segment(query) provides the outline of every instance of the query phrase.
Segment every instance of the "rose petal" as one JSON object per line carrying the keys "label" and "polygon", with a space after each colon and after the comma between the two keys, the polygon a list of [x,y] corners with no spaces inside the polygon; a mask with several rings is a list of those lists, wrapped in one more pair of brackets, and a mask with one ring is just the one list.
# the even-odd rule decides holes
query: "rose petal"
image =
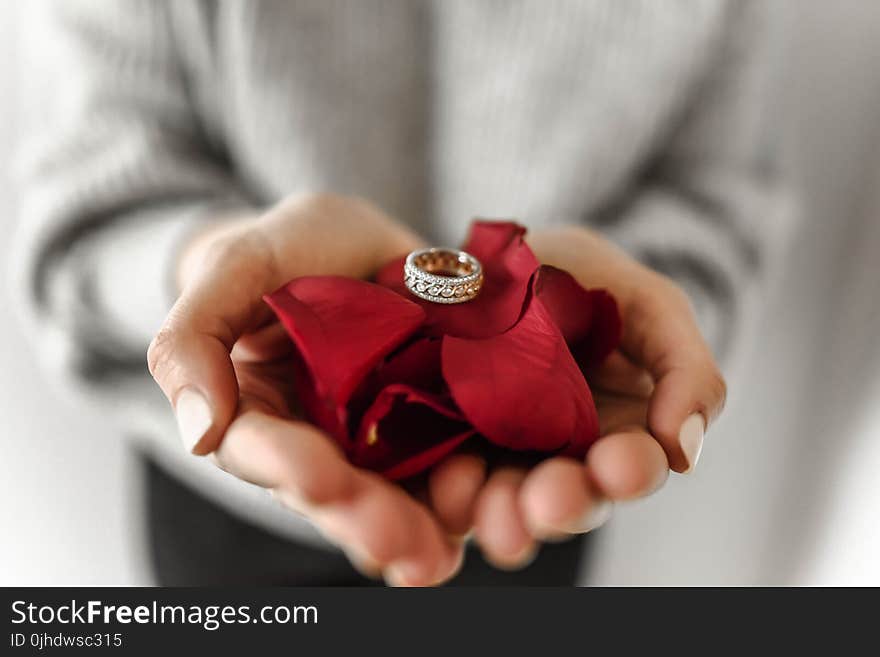
{"label": "rose petal", "polygon": [[400,479],[412,476],[434,465],[474,433],[449,398],[421,391],[406,385],[394,384],[384,388],[364,415],[350,458],[358,466],[381,472],[389,479]]}
{"label": "rose petal", "polygon": [[525,228],[513,222],[475,221],[464,249],[479,259],[484,269],[484,283],[478,297],[466,303],[445,305],[423,300],[411,294],[403,284],[403,258],[391,262],[380,271],[376,279],[378,283],[394,290],[423,307],[427,316],[423,331],[432,336],[450,335],[471,338],[484,338],[499,334],[512,326],[520,315],[527,292],[530,278],[539,265],[538,260],[523,239]]}
{"label": "rose petal", "polygon": [[382,286],[393,290],[402,296],[416,303],[424,301],[410,293],[403,282],[404,275],[403,274],[405,262],[407,256],[402,256],[390,261],[379,270],[375,277],[375,282]]}
{"label": "rose petal", "polygon": [[606,289],[585,289],[569,273],[551,266],[544,265],[539,269],[534,286],[535,292],[559,328],[577,362],[585,371],[602,362],[620,343],[622,332],[622,323],[616,300]]}
{"label": "rose petal", "polygon": [[516,450],[552,451],[561,449],[572,455],[583,455],[588,445],[598,437],[598,417],[589,387],[548,310],[535,294],[531,292],[521,319],[505,333],[491,338],[477,340],[449,337],[443,338],[442,353],[443,375],[458,406],[477,431],[493,443]]}
{"label": "rose petal", "polygon": [[416,331],[424,319],[424,313],[418,305],[380,286],[349,278],[328,276],[297,278],[264,298],[279,318],[296,346],[301,364],[299,382],[303,404],[311,420],[338,439],[347,442],[346,405],[355,389],[378,362]]}
{"label": "rose petal", "polygon": [[348,421],[352,436],[360,424],[364,414],[382,390],[392,384],[404,384],[420,390],[435,394],[448,395],[441,371],[440,358],[440,340],[436,338],[420,338],[402,347],[390,355],[369,374],[353,395],[348,406]]}
{"label": "rose petal", "polygon": [[406,479],[426,470],[438,463],[464,442],[476,434],[472,428],[439,443],[428,449],[398,463],[382,472],[387,479],[394,480]]}
{"label": "rose petal", "polygon": [[393,383],[403,383],[421,390],[438,394],[444,392],[445,385],[442,377],[441,366],[441,340],[437,338],[421,338],[407,345],[389,356],[384,362],[380,364],[375,373],[375,390],[378,391]]}
{"label": "rose petal", "polygon": [[523,238],[527,231],[525,227],[515,222],[489,219],[475,219],[472,224],[468,238],[462,248],[469,253],[484,263],[511,258],[517,259],[522,258],[527,261],[525,266],[533,271],[539,263],[529,247],[524,243]]}
{"label": "rose petal", "polygon": [[579,339],[575,339],[570,345],[570,349],[575,359],[584,371],[589,371],[603,362],[620,344],[622,337],[622,320],[616,300],[606,289],[592,289],[587,293],[591,296],[593,305],[593,322],[588,333]]}

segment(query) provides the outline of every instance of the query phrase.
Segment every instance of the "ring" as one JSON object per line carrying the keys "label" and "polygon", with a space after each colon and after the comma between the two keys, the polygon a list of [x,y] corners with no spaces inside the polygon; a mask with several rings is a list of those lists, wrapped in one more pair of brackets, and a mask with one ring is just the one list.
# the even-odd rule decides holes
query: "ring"
{"label": "ring", "polygon": [[479,294],[483,281],[482,266],[476,258],[464,251],[442,248],[429,248],[414,251],[407,256],[404,267],[404,283],[411,293],[418,297],[434,303],[447,304],[463,303],[472,300]]}

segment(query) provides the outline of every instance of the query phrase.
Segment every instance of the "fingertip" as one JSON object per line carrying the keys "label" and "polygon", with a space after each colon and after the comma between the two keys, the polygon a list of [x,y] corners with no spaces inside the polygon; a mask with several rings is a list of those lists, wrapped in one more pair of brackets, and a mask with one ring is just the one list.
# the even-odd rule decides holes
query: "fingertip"
{"label": "fingertip", "polygon": [[336,542],[344,546],[354,546],[373,563],[379,564],[387,581],[395,585],[418,586],[433,585],[449,577],[458,566],[462,546],[448,538],[429,511],[398,487],[371,472],[355,470],[358,483],[353,496],[349,500],[320,509],[315,516],[318,525]]}
{"label": "fingertip", "polygon": [[583,519],[595,502],[583,464],[575,459],[558,457],[546,460],[530,471],[524,482],[520,491],[519,500],[526,525],[534,538],[541,540],[554,540],[572,533],[580,533]]}
{"label": "fingertip", "polygon": [[456,536],[461,536],[469,532],[473,525],[475,504],[486,477],[486,462],[482,457],[472,454],[460,454],[451,456],[435,467],[429,478],[429,490],[431,505],[447,532]]}
{"label": "fingertip", "polygon": [[697,464],[702,451],[706,425],[706,421],[701,413],[692,413],[684,422],[679,433],[678,440],[687,464],[687,468],[681,472],[688,473],[693,471]]}
{"label": "fingertip", "polygon": [[668,462],[663,449],[651,436],[640,430],[609,435],[602,438],[591,447],[587,455],[587,469],[590,479],[602,495],[612,500],[627,500],[647,495],[662,487],[668,476]]}
{"label": "fingertip", "polygon": [[691,462],[681,443],[680,434],[687,419],[694,413],[694,409],[700,405],[693,389],[693,382],[685,372],[674,372],[664,377],[657,385],[648,407],[647,420],[649,430],[665,451],[670,469],[676,472],[684,472],[691,468]]}
{"label": "fingertip", "polygon": [[341,546],[342,550],[352,566],[362,575],[370,579],[377,580],[381,579],[383,574],[380,564],[373,560],[371,556],[364,553],[358,548],[351,546]]}
{"label": "fingertip", "polygon": [[460,570],[464,561],[464,548],[460,545],[450,545],[449,554],[444,556],[435,566],[422,560],[411,560],[405,559],[391,563],[383,573],[386,581],[390,586],[399,587],[414,587],[439,586],[451,580]]}
{"label": "fingertip", "polygon": [[526,526],[519,504],[519,490],[527,474],[521,468],[501,468],[492,474],[480,494],[476,504],[475,521],[475,537],[481,548],[485,559],[497,568],[510,570],[522,568],[533,559],[537,551],[537,546]]}
{"label": "fingertip", "polygon": [[516,571],[527,567],[536,559],[541,547],[535,540],[528,540],[520,550],[514,553],[504,553],[483,548],[482,555],[485,560],[496,569],[507,571]]}
{"label": "fingertip", "polygon": [[239,391],[234,369],[226,349],[220,341],[212,337],[169,328],[163,329],[151,345],[148,356],[150,371],[171,403],[181,440],[187,452],[197,455],[207,455],[217,448],[237,409]]}
{"label": "fingertip", "polygon": [[185,450],[190,453],[203,456],[211,451],[206,449],[206,436],[212,428],[214,421],[213,417],[214,413],[205,395],[199,390],[192,386],[185,386],[177,395],[172,404],[178,430],[178,434]]}

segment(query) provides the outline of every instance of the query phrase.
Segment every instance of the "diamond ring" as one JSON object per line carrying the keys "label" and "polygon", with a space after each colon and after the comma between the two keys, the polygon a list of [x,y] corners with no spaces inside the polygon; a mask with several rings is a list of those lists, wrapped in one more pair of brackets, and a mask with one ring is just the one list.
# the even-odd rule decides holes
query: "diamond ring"
{"label": "diamond ring", "polygon": [[463,303],[471,300],[477,296],[483,284],[483,274],[480,262],[473,256],[463,251],[443,248],[428,248],[414,251],[408,255],[404,267],[404,283],[411,293],[418,297],[434,303],[447,304]]}

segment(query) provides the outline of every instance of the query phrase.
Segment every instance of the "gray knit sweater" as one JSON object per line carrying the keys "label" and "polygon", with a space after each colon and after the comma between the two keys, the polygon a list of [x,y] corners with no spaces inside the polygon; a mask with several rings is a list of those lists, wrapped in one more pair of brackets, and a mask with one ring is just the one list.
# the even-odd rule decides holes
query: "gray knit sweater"
{"label": "gray knit sweater", "polygon": [[32,23],[31,45],[38,58],[28,70],[37,73],[34,128],[24,146],[27,165],[16,268],[38,345],[52,364],[119,413],[124,431],[146,437],[164,463],[228,507],[281,531],[302,532],[302,526],[248,487],[180,449],[167,405],[145,372],[145,348],[174,299],[170,274],[177,247],[196,224],[231,209],[258,210],[293,192],[325,190],[367,197],[437,242],[458,244],[472,215],[515,217],[531,226],[570,222],[593,225],[649,264],[675,278],[690,292],[712,342],[723,348],[741,309],[743,294],[767,247],[768,151],[762,144],[762,22],[746,2],[629,0],[569,1],[217,0],[83,2],[62,0]]}

